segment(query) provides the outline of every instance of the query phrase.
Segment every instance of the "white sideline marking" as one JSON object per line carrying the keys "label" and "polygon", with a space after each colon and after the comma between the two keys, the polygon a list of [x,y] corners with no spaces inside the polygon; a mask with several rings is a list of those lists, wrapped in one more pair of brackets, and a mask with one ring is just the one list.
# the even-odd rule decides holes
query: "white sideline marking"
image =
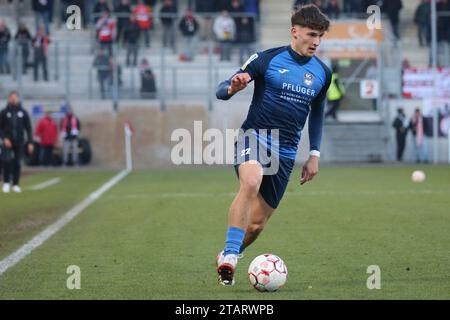
{"label": "white sideline marking", "polygon": [[111,179],[70,210],[63,216],[36,236],[13,253],[0,261],[0,275],[23,259],[26,256],[41,245],[73,219],[80,213],[99,198],[103,194],[125,177],[131,171],[124,170]]}
{"label": "white sideline marking", "polygon": [[57,177],[36,185],[30,188],[35,191],[44,189],[51,186],[56,184],[60,182],[61,180],[61,178]]}

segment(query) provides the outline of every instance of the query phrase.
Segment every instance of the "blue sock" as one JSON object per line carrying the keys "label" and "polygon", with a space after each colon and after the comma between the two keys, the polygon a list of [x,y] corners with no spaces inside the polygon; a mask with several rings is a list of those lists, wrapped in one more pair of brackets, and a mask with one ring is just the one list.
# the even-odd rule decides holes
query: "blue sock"
{"label": "blue sock", "polygon": [[228,230],[227,234],[226,245],[224,250],[224,254],[225,256],[229,254],[239,254],[244,239],[245,233],[245,231],[239,228],[233,227],[229,227]]}

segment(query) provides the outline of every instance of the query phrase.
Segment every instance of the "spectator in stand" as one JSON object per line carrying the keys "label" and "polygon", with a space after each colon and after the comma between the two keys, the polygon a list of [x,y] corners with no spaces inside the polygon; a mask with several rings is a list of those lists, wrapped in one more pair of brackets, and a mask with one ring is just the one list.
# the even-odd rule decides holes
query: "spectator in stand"
{"label": "spectator in stand", "polygon": [[[156,6],[157,0],[144,0],[145,4],[153,9]],[[134,1],[136,0],[132,0]]]}
{"label": "spectator in stand", "polygon": [[20,23],[19,26],[18,30],[15,36],[15,40],[17,44],[20,51],[22,63],[22,70],[23,74],[26,74],[28,66],[29,66],[29,58],[30,48],[32,44],[32,37],[28,29],[24,23]]}
{"label": "spectator in stand", "polygon": [[[127,49],[126,66],[129,67],[130,65],[135,66],[137,65],[137,61],[139,46],[139,41],[140,33],[141,29],[138,23],[134,14],[132,14],[129,19],[130,20],[126,27],[125,34],[124,32],[127,45]],[[133,58],[132,62],[130,61],[132,56]]]}
{"label": "spectator in stand", "polygon": [[171,48],[174,53],[176,52],[175,43],[175,33],[174,22],[176,18],[177,11],[175,6],[173,0],[163,0],[163,5],[160,11],[161,20],[163,27],[163,47],[167,48],[167,47]]}
{"label": "spectator in stand", "polygon": [[339,19],[340,13],[341,12],[338,1],[336,0],[330,0],[330,2],[329,2],[325,12],[331,20],[332,19]]}
{"label": "spectator in stand", "polygon": [[10,74],[10,68],[8,56],[9,54],[9,44],[11,37],[11,35],[9,29],[6,25],[4,21],[0,18],[0,74],[6,73]]}
{"label": "spectator in stand", "polygon": [[325,4],[323,0],[313,0],[313,4],[317,6],[322,12],[326,12],[326,8]]}
{"label": "spectator in stand", "polygon": [[113,48],[112,45],[115,38],[116,27],[115,22],[110,16],[110,11],[103,11],[101,18],[97,21],[96,26],[97,36],[98,42],[99,40],[100,47],[108,51],[109,56],[112,56],[113,52]]}
{"label": "spectator in stand", "polygon": [[235,42],[238,46],[239,50],[239,55],[240,61],[243,61],[244,57],[248,58],[251,54],[251,47],[248,45],[254,41],[254,30],[251,29],[255,27],[252,19],[251,23],[248,18],[245,14],[245,8],[243,4],[242,0],[231,0],[231,11],[230,13],[233,18],[236,27],[237,33],[236,31]]}
{"label": "spectator in stand", "polygon": [[344,13],[348,16],[352,16],[354,13],[358,13],[362,10],[360,10],[360,5],[359,0],[343,0],[343,9]]}
{"label": "spectator in stand", "polygon": [[[103,12],[107,11],[108,13],[111,12],[111,11],[108,4],[106,0],[98,0],[94,7],[92,17],[94,18],[94,22],[97,23],[97,22],[101,17]],[[91,0],[87,0],[89,1]]]}
{"label": "spectator in stand", "polygon": [[78,166],[78,141],[81,129],[81,125],[79,119],[75,116],[71,107],[69,106],[67,111],[61,121],[60,128],[63,140],[63,165],[69,165],[69,154],[72,153],[72,164]]}
{"label": "spectator in stand", "polygon": [[331,116],[335,120],[337,120],[337,112],[339,111],[341,102],[345,95],[345,88],[343,84],[339,78],[339,70],[337,64],[333,64],[332,71],[332,77],[328,92],[327,91],[327,96],[328,102],[332,105],[326,113],[325,118]]}
{"label": "spectator in stand", "polygon": [[144,99],[154,99],[156,96],[156,91],[157,93],[156,86],[155,77],[149,63],[147,59],[143,58],[141,61],[140,65],[141,83],[141,97]]}
{"label": "spectator in stand", "polygon": [[447,0],[438,0],[437,5],[437,11],[438,15],[441,15],[438,17],[437,28],[438,26],[437,34],[438,42],[445,41],[450,42],[450,16],[446,15],[450,10],[450,2]]}
{"label": "spectator in stand", "polygon": [[45,116],[40,119],[36,127],[35,133],[35,137],[39,139],[40,145],[40,153],[39,157],[41,165],[46,166],[51,165],[52,161],[53,150],[58,138],[58,126],[56,122],[52,118],[50,112],[46,112]]}
{"label": "spectator in stand", "polygon": [[[244,13],[244,7],[241,1],[242,0],[231,0],[231,5],[229,13],[230,15],[233,19],[236,27],[240,24],[240,20],[241,20]],[[237,30],[241,31],[238,29],[237,29]]]}
{"label": "spectator in stand", "polygon": [[216,0],[217,11],[222,12],[224,10],[230,12],[232,8],[231,7],[231,0]]}
{"label": "spectator in stand", "polygon": [[49,37],[46,35],[44,27],[40,26],[38,29],[37,33],[32,42],[34,57],[33,70],[34,68],[34,81],[38,81],[39,78],[38,73],[39,66],[42,65],[43,75],[44,81],[48,81],[47,60],[48,52],[48,48],[50,41]]}
{"label": "spectator in stand", "polygon": [[424,119],[421,113],[420,109],[417,108],[414,113],[410,121],[409,128],[412,132],[416,159],[417,164],[421,162],[428,163],[429,161],[428,150],[426,132],[429,132],[428,123],[424,121]]}
{"label": "spectator in stand", "polygon": [[142,34],[144,34],[145,40],[145,44],[147,48],[150,47],[150,30],[152,27],[152,8],[143,2],[143,0],[139,0],[139,4],[137,5],[133,11],[136,17],[137,23],[140,29]]}
{"label": "spectator in stand", "polygon": [[196,0],[196,12],[202,15],[202,22],[200,28],[200,40],[211,40],[212,38],[213,21],[212,18],[213,14],[217,11],[217,7],[214,1],[208,0]]}
{"label": "spectator in stand", "polygon": [[109,57],[109,61],[108,70],[109,74],[108,78],[109,82],[109,86],[112,87],[114,86],[114,72],[116,72],[117,79],[117,83],[118,87],[122,87],[122,68],[117,58],[116,61],[113,57]]}
{"label": "spectator in stand", "polygon": [[236,28],[238,30],[236,42],[237,42],[239,46],[239,64],[242,65],[244,64],[246,57],[248,57],[255,51],[253,45],[256,39],[255,35],[254,18],[252,17],[244,17],[240,19]]}
{"label": "spectator in stand", "polygon": [[425,46],[430,46],[431,36],[430,28],[431,26],[431,9],[430,0],[423,0],[416,9],[414,17],[414,21],[417,26],[418,30],[418,37],[420,47]]}
{"label": "spectator in stand", "polygon": [[244,4],[245,12],[250,16],[248,17],[253,18],[259,21],[260,13],[260,0],[244,0]]}
{"label": "spectator in stand", "polygon": [[229,15],[228,10],[223,10],[220,16],[217,17],[214,22],[214,32],[219,43],[220,47],[220,61],[231,61],[231,45],[235,38],[236,30],[236,26],[234,21]]}
{"label": "spectator in stand", "polygon": [[117,43],[120,43],[123,34],[130,20],[131,8],[130,3],[129,5],[129,0],[121,0],[119,4],[116,6],[114,11],[117,17],[117,28],[116,39]]}
{"label": "spectator in stand", "polygon": [[300,7],[304,5],[306,5],[312,3],[312,0],[295,0],[293,4],[293,9],[295,10]]}
{"label": "spectator in stand", "polygon": [[49,1],[50,0],[33,0],[32,4],[32,8],[35,13],[35,17],[36,29],[38,29],[41,23],[40,24],[41,19],[45,27],[45,32],[48,36],[49,34],[49,29],[50,17],[51,5]]}
{"label": "spectator in stand", "polygon": [[388,1],[383,1],[382,10],[384,12],[387,14],[391,24],[393,33],[396,39],[396,40],[400,40],[399,18],[400,12],[403,7],[402,2],[402,0],[390,0]]}
{"label": "spectator in stand", "polygon": [[109,58],[105,51],[101,49],[99,49],[94,61],[93,65],[97,70],[97,78],[99,83],[101,96],[101,100],[106,98],[106,93],[107,85],[109,88],[109,80],[110,74],[109,69],[110,67],[109,62]]}
{"label": "spectator in stand", "polygon": [[195,42],[194,44],[195,36],[198,32],[199,26],[197,19],[193,16],[192,9],[188,8],[185,14],[180,21],[179,28],[185,40],[185,50],[180,56],[180,60],[185,61],[192,61],[194,57],[195,51]]}

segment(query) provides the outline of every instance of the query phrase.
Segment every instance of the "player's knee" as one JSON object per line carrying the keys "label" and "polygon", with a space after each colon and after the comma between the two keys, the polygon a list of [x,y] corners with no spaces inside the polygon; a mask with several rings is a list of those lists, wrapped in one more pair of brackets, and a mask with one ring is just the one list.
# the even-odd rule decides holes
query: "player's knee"
{"label": "player's knee", "polygon": [[248,177],[241,180],[241,189],[246,195],[251,196],[256,196],[259,190],[259,188],[261,183],[261,179],[257,177]]}

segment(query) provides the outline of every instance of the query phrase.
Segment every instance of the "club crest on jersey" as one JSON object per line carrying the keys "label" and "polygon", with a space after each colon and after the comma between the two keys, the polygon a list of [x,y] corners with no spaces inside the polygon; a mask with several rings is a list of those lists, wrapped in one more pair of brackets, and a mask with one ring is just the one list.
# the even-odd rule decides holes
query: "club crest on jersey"
{"label": "club crest on jersey", "polygon": [[311,86],[313,82],[313,75],[310,73],[305,73],[304,78],[304,84],[308,86]]}

